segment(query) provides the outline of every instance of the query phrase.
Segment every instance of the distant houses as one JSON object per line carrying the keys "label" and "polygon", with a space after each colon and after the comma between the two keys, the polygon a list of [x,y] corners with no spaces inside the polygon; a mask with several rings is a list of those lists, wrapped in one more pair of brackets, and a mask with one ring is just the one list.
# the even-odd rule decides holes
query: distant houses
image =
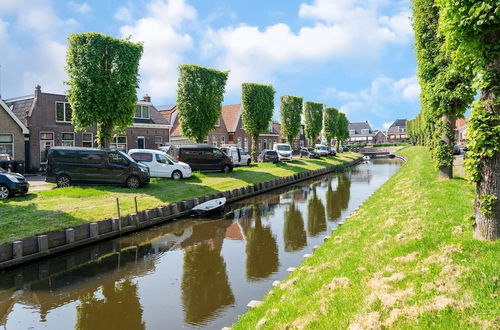
{"label": "distant houses", "polygon": [[368,122],[369,121],[363,122],[355,122],[349,123],[349,138],[347,141],[348,144],[373,144],[373,139],[375,134]]}
{"label": "distant houses", "polygon": [[406,119],[396,119],[391,125],[386,132],[381,130],[373,130],[368,122],[369,121],[361,122],[355,122],[349,123],[349,131],[350,137],[347,143],[350,144],[362,144],[366,145],[386,143],[401,143],[409,141],[406,130]]}
{"label": "distant houses", "polygon": [[409,140],[406,130],[406,124],[407,120],[405,119],[398,119],[388,128],[387,135],[387,142],[390,143],[397,143],[408,142]]}

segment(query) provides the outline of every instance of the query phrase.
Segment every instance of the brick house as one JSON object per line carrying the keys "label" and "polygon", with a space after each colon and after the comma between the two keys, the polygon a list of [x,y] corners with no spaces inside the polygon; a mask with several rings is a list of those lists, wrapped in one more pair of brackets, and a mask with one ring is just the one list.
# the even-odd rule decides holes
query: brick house
{"label": "brick house", "polygon": [[[302,147],[306,147],[308,145],[304,130],[305,126],[306,125],[302,124],[301,123],[299,133],[295,138],[292,144],[292,149],[298,149]],[[286,137],[281,134],[281,124],[276,122],[273,122],[273,128],[279,135],[279,143],[287,143],[286,138]]]}
{"label": "brick house", "polygon": [[367,120],[364,122],[357,122],[349,123],[348,130],[349,128],[349,139],[345,142],[348,144],[373,144],[373,139],[375,135]]}
{"label": "brick house", "polygon": [[[225,144],[232,144],[240,146],[247,151],[251,151],[252,141],[252,137],[243,129],[243,125],[241,117],[241,105],[239,104],[221,106],[221,116],[217,122],[213,130],[209,132],[206,142],[215,146],[221,146]],[[159,106],[158,108],[161,114],[170,122],[172,126],[170,134],[170,143],[173,145],[188,144],[195,143],[182,135],[179,121],[178,112],[175,105]],[[259,140],[259,150],[270,148],[279,141],[279,134],[271,124],[268,132],[261,134]]]}
{"label": "brick house", "polygon": [[406,119],[397,119],[389,128],[387,132],[387,142],[389,143],[393,143],[408,142],[408,138],[406,130]]}
{"label": "brick house", "polygon": [[24,139],[29,137],[29,130],[15,115],[7,104],[0,98],[0,154],[6,154],[15,160],[20,161],[25,161],[26,149],[27,146]]}
{"label": "brick house", "polygon": [[466,144],[467,124],[467,118],[457,118],[455,122],[455,139],[457,144],[464,145]]}
{"label": "brick house", "polygon": [[[38,169],[46,160],[46,152],[52,146],[95,147],[96,125],[84,131],[76,131],[71,122],[72,110],[65,95],[46,93],[42,92],[40,86],[36,86],[34,94],[18,98],[6,100],[7,104],[23,124],[29,128],[29,134],[28,151],[25,156],[27,169]],[[133,148],[155,148],[169,142],[169,131],[170,125],[152,104],[149,96],[145,96],[143,100],[138,102],[132,126],[128,128],[121,134],[117,132],[117,136],[109,143],[108,147],[126,151]]]}
{"label": "brick house", "polygon": [[385,132],[380,130],[375,130],[374,132],[373,143],[376,144],[386,143],[387,141],[387,136]]}

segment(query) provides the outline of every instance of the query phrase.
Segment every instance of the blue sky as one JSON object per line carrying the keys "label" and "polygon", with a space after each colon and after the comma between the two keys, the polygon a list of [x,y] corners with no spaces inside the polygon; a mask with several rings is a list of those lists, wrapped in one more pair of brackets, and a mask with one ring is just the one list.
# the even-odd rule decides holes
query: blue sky
{"label": "blue sky", "polygon": [[180,64],[192,63],[230,71],[224,104],[240,103],[241,82],[252,82],[272,84],[277,92],[275,117],[278,118],[279,96],[285,94],[302,96],[307,101],[315,101],[336,107],[347,114],[351,121],[369,121],[375,129],[382,129],[398,118],[413,118],[419,110],[419,93],[411,27],[409,0],[276,0],[272,1],[186,0],[84,1],[28,0],[0,0],[0,60],[2,79],[1,93],[4,99],[33,93],[35,84],[40,84],[45,92],[64,93],[66,40],[69,33],[91,31],[104,33],[117,37],[128,37],[144,43],[144,54],[140,64],[141,82],[138,97],[149,93],[155,105],[175,103],[177,68]]}

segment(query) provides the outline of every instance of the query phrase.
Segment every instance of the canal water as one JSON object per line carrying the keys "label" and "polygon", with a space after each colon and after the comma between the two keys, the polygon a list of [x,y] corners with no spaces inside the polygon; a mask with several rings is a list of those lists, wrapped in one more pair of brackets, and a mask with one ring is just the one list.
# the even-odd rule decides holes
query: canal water
{"label": "canal water", "polygon": [[102,242],[88,247],[0,273],[0,328],[14,329],[154,329],[204,328],[217,329],[231,325],[246,309],[246,305],[251,299],[260,300],[272,288],[272,282],[286,278],[286,268],[300,265],[304,253],[312,253],[313,246],[322,243],[324,237],[398,170],[402,162],[391,159],[383,159],[361,164],[344,173],[327,175],[227,205],[225,215],[212,219],[200,219],[186,218],[123,237]]}

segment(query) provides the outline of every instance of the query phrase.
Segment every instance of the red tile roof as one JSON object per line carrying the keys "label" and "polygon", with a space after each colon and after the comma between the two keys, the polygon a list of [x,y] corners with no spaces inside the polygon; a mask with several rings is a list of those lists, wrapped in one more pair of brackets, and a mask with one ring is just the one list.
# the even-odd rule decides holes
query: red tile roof
{"label": "red tile roof", "polygon": [[226,127],[228,132],[235,132],[237,128],[238,122],[240,118],[241,114],[241,104],[235,104],[231,105],[227,105],[223,106],[222,105],[221,112],[222,119]]}

